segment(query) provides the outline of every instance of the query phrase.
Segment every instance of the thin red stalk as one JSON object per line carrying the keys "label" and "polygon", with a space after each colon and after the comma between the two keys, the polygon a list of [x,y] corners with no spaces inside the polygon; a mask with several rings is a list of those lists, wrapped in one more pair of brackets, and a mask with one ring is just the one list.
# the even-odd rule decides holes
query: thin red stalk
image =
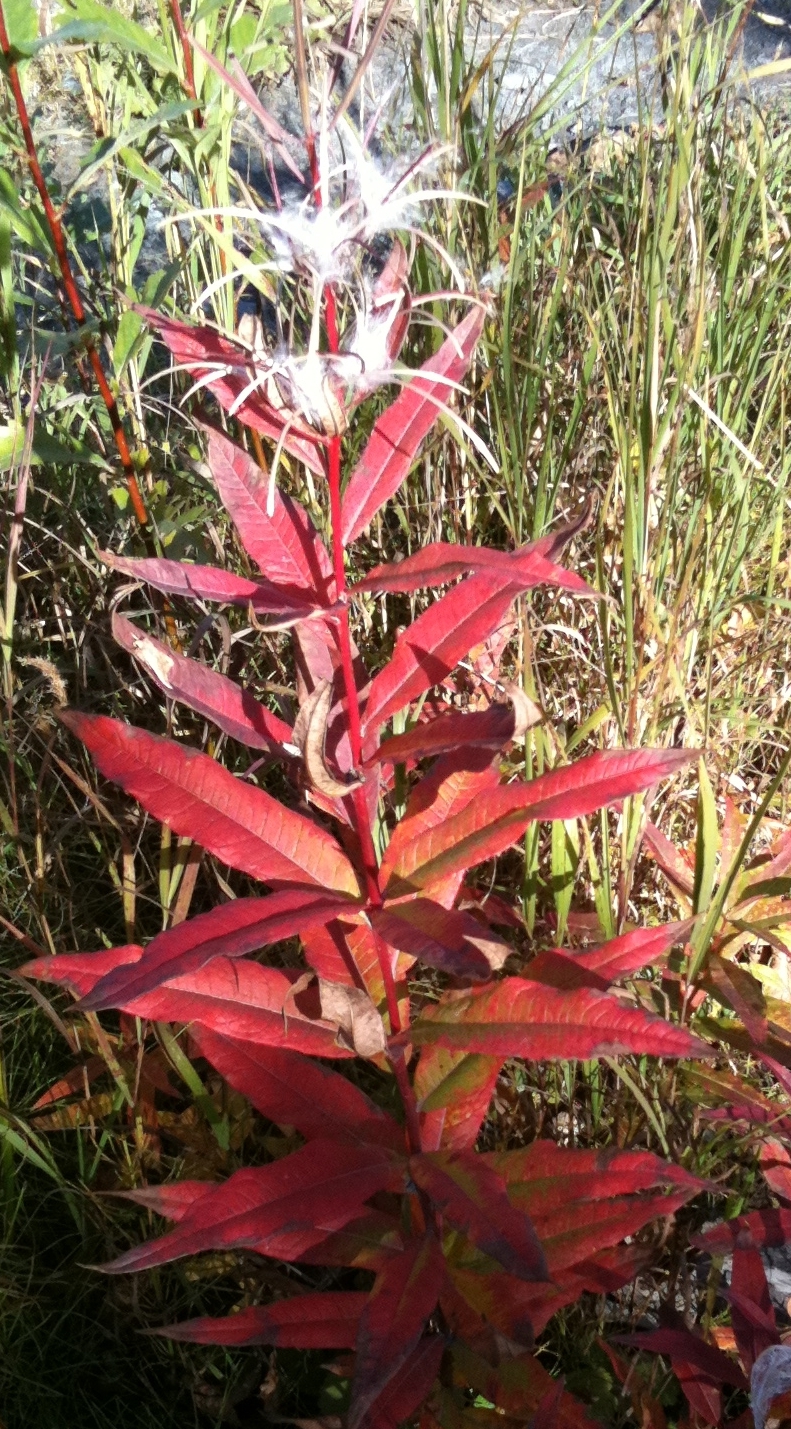
{"label": "thin red stalk", "polygon": [[[75,321],[80,327],[86,322],[86,315],[69,261],[63,229],[51,199],[39,161],[28,113],[9,39],[2,2],[0,1],[0,47],[6,60],[7,74],[24,140],[30,171],[42,204],[60,269],[64,289]],[[139,524],[145,525],[148,519],[131,458],[119,411],[103,370],[99,354],[91,339],[86,338],[86,351],[109,416],[115,442],[122,464],[132,505]]]}
{"label": "thin red stalk", "polygon": [[[180,0],[170,0],[170,7],[173,20],[182,49],[185,74],[183,87],[189,99],[195,101],[197,97],[195,82],[192,49],[181,12]],[[203,128],[203,119],[201,110],[197,108],[194,112],[195,123],[198,128]]]}

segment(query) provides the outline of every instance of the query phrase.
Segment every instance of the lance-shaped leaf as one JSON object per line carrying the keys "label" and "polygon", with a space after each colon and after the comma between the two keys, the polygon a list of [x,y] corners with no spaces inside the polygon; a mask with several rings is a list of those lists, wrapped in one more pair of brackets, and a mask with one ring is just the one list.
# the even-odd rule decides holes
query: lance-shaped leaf
{"label": "lance-shaped leaf", "polygon": [[493,1167],[508,1185],[511,1198],[526,1209],[534,1221],[539,1221],[572,1203],[580,1203],[638,1193],[660,1186],[685,1186],[693,1193],[701,1189],[702,1183],[682,1166],[661,1159],[650,1152],[612,1149],[606,1152],[563,1147],[548,1139],[538,1139],[528,1146],[508,1151],[484,1154],[484,1160]]}
{"label": "lance-shaped leaf", "polygon": [[372,731],[382,725],[389,717],[445,679],[463,657],[476,645],[486,640],[500,624],[518,592],[518,587],[504,584],[499,576],[488,573],[473,576],[448,592],[425,611],[397,639],[392,658],[373,680],[363,717],[363,730]]}
{"label": "lance-shaped leaf", "polygon": [[371,910],[370,918],[375,931],[392,947],[453,976],[483,981],[490,977],[492,970],[501,968],[510,951],[509,945],[488,930],[471,914],[445,908],[428,898],[417,898]]}
{"label": "lance-shaped leaf", "polygon": [[721,1222],[707,1230],[691,1237],[691,1243],[698,1248],[708,1251],[713,1254],[728,1254],[735,1248],[760,1248],[781,1246],[791,1241],[791,1209],[781,1208],[772,1208],[752,1212],[728,1221]]}
{"label": "lance-shaped leaf", "polygon": [[727,1296],[731,1309],[731,1321],[738,1349],[745,1368],[749,1372],[762,1353],[772,1345],[779,1343],[779,1335],[761,1253],[755,1248],[737,1249],[733,1253],[731,1281]]}
{"label": "lance-shaped leaf", "polygon": [[260,899],[236,899],[159,933],[148,945],[139,961],[106,974],[82,1002],[83,1010],[97,1010],[120,1006],[168,981],[196,971],[218,957],[240,957],[300,933],[302,929],[329,922],[350,901],[310,889],[284,889]]}
{"label": "lance-shaped leaf", "polygon": [[582,1059],[623,1054],[681,1057],[706,1055],[709,1049],[690,1033],[640,1009],[624,1006],[614,997],[587,988],[564,992],[519,978],[507,978],[493,986],[461,994],[445,994],[438,1003],[426,1007],[407,1035],[409,1042],[416,1046],[437,1043],[446,1047],[493,1056],[518,1056],[533,1060],[567,1059],[570,1055]]}
{"label": "lance-shaped leaf", "polygon": [[612,983],[637,971],[647,965],[654,966],[663,961],[674,944],[685,940],[694,924],[694,919],[653,928],[638,929],[584,952],[556,949],[542,950],[527,966],[525,974],[528,978],[562,990],[588,986],[606,990]]}
{"label": "lance-shaped leaf", "polygon": [[100,1269],[110,1273],[137,1271],[212,1249],[246,1248],[287,1261],[359,1215],[366,1200],[381,1190],[398,1190],[403,1181],[403,1164],[384,1148],[345,1141],[316,1140],[297,1151],[266,1166],[241,1170],[203,1197],[184,1215],[174,1231],[129,1250]]}
{"label": "lance-shaped leaf", "polygon": [[[404,816],[396,826],[382,860],[379,874],[380,886],[384,888],[392,881],[393,871],[399,864],[405,853],[420,836],[429,834],[469,806],[471,802],[498,788],[500,777],[490,751],[482,749],[456,751],[438,759],[428,774],[417,783],[411,793]],[[450,897],[440,896],[436,887],[431,887],[431,897],[449,907],[454,902],[463,878],[463,873],[459,873],[442,883]]]}
{"label": "lance-shaped leaf", "polygon": [[298,1257],[300,1263],[327,1266],[339,1266],[377,1271],[390,1259],[401,1254],[405,1246],[399,1218],[380,1210],[367,1210],[363,1215],[308,1249]]}
{"label": "lance-shaped leaf", "polygon": [[447,1342],[441,1335],[427,1333],[391,1379],[370,1409],[367,1419],[370,1429],[398,1429],[411,1418],[427,1397],[437,1377]]}
{"label": "lance-shaped leaf", "polygon": [[736,1361],[715,1346],[707,1343],[698,1335],[686,1328],[661,1328],[650,1332],[614,1336],[615,1341],[632,1347],[668,1355],[675,1366],[677,1361],[681,1361],[698,1369],[716,1385],[728,1384],[741,1389],[747,1389],[746,1377]]}
{"label": "lance-shaped leaf", "polygon": [[117,968],[139,961],[145,951],[141,945],[129,944],[114,948],[88,952],[63,954],[32,959],[17,970],[21,975],[69,987],[80,996],[88,993],[102,977]]}
{"label": "lance-shaped leaf", "polygon": [[514,1276],[529,1281],[543,1281],[548,1278],[546,1263],[539,1241],[529,1217],[511,1203],[505,1184],[494,1169],[473,1152],[460,1151],[455,1153],[437,1152],[410,1157],[410,1172],[417,1185],[422,1188],[450,1223],[463,1231],[476,1246],[501,1264]]}
{"label": "lance-shaped leaf", "polygon": [[473,1148],[489,1107],[503,1062],[502,1058],[452,1052],[438,1045],[427,1045],[421,1051],[414,1082],[423,1131],[423,1149],[463,1150]]}
{"label": "lance-shaped leaf", "polygon": [[379,1273],[361,1317],[356,1345],[355,1367],[348,1421],[349,1429],[357,1429],[367,1420],[371,1406],[414,1351],[421,1338],[426,1322],[436,1307],[445,1272],[442,1250],[436,1236],[430,1232],[406,1244],[403,1254],[388,1261]]}
{"label": "lance-shaped leaf", "polygon": [[[124,1004],[121,1010],[144,1019],[190,1024],[197,1023],[225,1034],[266,1046],[287,1046],[293,1050],[324,1057],[341,1058],[351,1055],[348,1047],[340,1043],[338,1025],[301,1012],[294,992],[301,975],[247,961],[217,958],[197,972],[178,978]],[[144,949],[134,945],[95,953],[67,954],[33,960],[21,969],[26,975],[66,985],[85,996],[110,969],[140,959]]]}
{"label": "lance-shaped leaf", "polygon": [[137,1188],[126,1191],[114,1191],[113,1195],[140,1205],[158,1215],[175,1222],[181,1221],[197,1203],[215,1190],[217,1183],[209,1181],[194,1181],[188,1180],[160,1185]]}
{"label": "lance-shaped leaf", "polygon": [[233,681],[196,660],[182,655],[148,634],[139,630],[123,616],[114,611],[112,618],[112,632],[115,640],[138,661],[168,698],[177,700],[213,722],[228,735],[249,747],[280,753],[284,744],[292,744],[291,727]]}
{"label": "lance-shaped leaf", "polygon": [[354,590],[409,593],[424,587],[445,584],[464,574],[490,572],[498,576],[504,584],[512,584],[519,591],[542,585],[553,586],[594,598],[602,597],[573,571],[560,566],[548,559],[541,548],[546,544],[546,539],[510,552],[485,547],[458,545],[442,542],[431,543],[401,561],[379,566],[355,585]]}
{"label": "lance-shaped leaf", "polygon": [[417,725],[406,733],[386,739],[365,762],[369,765],[388,762],[397,763],[431,757],[463,748],[468,749],[480,747],[492,750],[500,749],[514,737],[516,722],[513,705],[494,703],[486,710],[467,713],[454,710]]}
{"label": "lance-shaped leaf", "polygon": [[309,819],[283,806],[262,790],[235,777],[207,755],[110,718],[66,710],[59,717],[86,744],[101,772],[138,800],[145,809],[179,835],[190,838],[224,862],[268,884],[318,885],[328,890],[359,896],[359,885],[352,866],[333,838]]}
{"label": "lance-shaped leaf", "polygon": [[[226,411],[235,406],[252,381],[255,373],[250,354],[242,347],[208,327],[184,324],[146,307],[136,306],[136,310],[145,321],[158,332],[171,351],[177,365],[186,369],[190,376],[211,391]],[[301,422],[293,422],[289,431],[284,419],[265,398],[259,385],[235,411],[240,421],[283,445],[284,449],[301,461],[316,475],[324,475],[324,464],[316,444],[319,436]]]}
{"label": "lance-shaped leaf", "polygon": [[293,1126],[308,1140],[322,1136],[366,1142],[371,1141],[404,1151],[404,1133],[397,1123],[349,1080],[314,1060],[285,1048],[264,1047],[196,1026],[191,1035],[200,1052],[235,1090],[241,1093],[265,1116],[276,1124]]}
{"label": "lance-shaped leaf", "polygon": [[278,488],[273,489],[273,514],[269,515],[270,484],[267,476],[245,451],[216,429],[208,429],[208,464],[224,505],[234,523],[246,550],[269,580],[289,594],[315,604],[327,604],[334,596],[332,564],[328,553],[303,507]]}
{"label": "lance-shaped leaf", "polygon": [[[548,1393],[556,1388],[556,1382],[537,1358],[523,1355],[516,1358],[504,1358],[494,1366],[461,1344],[455,1344],[452,1365],[454,1383],[460,1386],[472,1388],[503,1412],[522,1418],[535,1412]],[[567,1392],[563,1392],[558,1407],[553,1429],[601,1429],[601,1421],[590,1418],[583,1405]]]}
{"label": "lance-shaped leaf", "polygon": [[485,316],[483,309],[474,307],[391,405],[376,422],[366,447],[350,478],[343,496],[341,530],[343,541],[346,546],[363,531],[376,513],[392,496],[407,476],[424,439],[434,424],[452,392],[452,384],[458,384],[468,367],[482,330]]}
{"label": "lance-shaped leaf", "polygon": [[519,781],[487,791],[443,823],[399,842],[398,856],[388,860],[387,894],[392,897],[407,894],[500,853],[512,845],[533,821],[577,818],[646,789],[686,765],[692,756],[689,750],[612,750],[596,753],[567,766],[563,766],[529,782]]}
{"label": "lance-shaped leaf", "polygon": [[368,1299],[366,1292],[312,1292],[265,1306],[249,1306],[227,1317],[202,1317],[157,1329],[153,1333],[182,1342],[241,1346],[268,1345],[300,1349],[345,1349],[354,1347],[361,1313]]}
{"label": "lance-shaped leaf", "polygon": [[253,579],[238,576],[220,567],[187,563],[159,558],[130,558],[102,551],[102,560],[113,569],[122,572],[163,592],[191,599],[200,599],[252,608],[257,615],[268,617],[274,622],[290,622],[310,618],[318,608],[316,604],[289,594],[263,578]]}

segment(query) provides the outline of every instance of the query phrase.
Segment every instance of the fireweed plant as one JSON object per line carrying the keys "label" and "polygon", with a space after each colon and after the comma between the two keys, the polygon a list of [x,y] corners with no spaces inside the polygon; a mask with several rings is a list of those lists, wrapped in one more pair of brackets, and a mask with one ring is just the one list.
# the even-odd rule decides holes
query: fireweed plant
{"label": "fireweed plant", "polygon": [[[520,908],[476,892],[473,869],[514,846],[534,821],[576,819],[653,787],[688,763],[686,750],[610,748],[529,780],[501,778],[501,752],[524,735],[537,713],[520,689],[504,684],[488,708],[468,712],[450,703],[441,685],[474,647],[490,638],[521,594],[543,584],[589,599],[596,594],[556,560],[579,526],[567,526],[513,552],[436,541],[347,585],[348,551],[403,483],[439,416],[466,432],[454,405],[488,315],[485,303],[470,291],[446,294],[464,314],[422,368],[410,375],[397,362],[413,312],[408,281],[425,161],[397,179],[382,178],[344,120],[345,163],[338,160],[326,94],[317,134],[303,84],[308,172],[299,204],[245,217],[269,247],[259,271],[280,304],[244,317],[236,334],[144,311],[193,386],[272,449],[269,469],[204,417],[208,464],[220,498],[259,574],[245,579],[219,567],[107,554],[108,565],[165,594],[241,607],[255,631],[291,633],[298,712],[293,726],[227,678],[114,612],[113,633],[169,699],[187,705],[255,755],[248,776],[236,776],[207,754],[105,716],[65,710],[61,716],[103,772],[171,830],[262,885],[260,896],[235,898],[136,945],[36,959],[24,971],[72,988],[86,1013],[115,1008],[146,1023],[173,1023],[190,1054],[205,1059],[270,1122],[295,1129],[304,1144],[267,1164],[238,1170],[224,1182],[186,1181],[130,1191],[132,1199],[176,1224],[102,1268],[119,1275],[206,1252],[239,1250],[294,1265],[293,1295],[158,1330],[176,1340],[343,1351],[336,1372],[351,1380],[348,1428],[398,1426],[424,1406],[421,1424],[462,1424],[474,1394],[505,1414],[578,1429],[592,1421],[532,1353],[552,1314],[587,1292],[617,1292],[647,1264],[637,1233],[652,1220],[669,1217],[701,1187],[691,1173],[644,1150],[583,1151],[546,1140],[486,1155],[475,1144],[506,1059],[586,1059],[630,1053],[671,1058],[706,1053],[703,1043],[613,986],[685,941],[689,923],[635,930],[588,951],[543,950],[513,975],[499,926],[524,930]],[[349,624],[356,601],[447,586],[396,638],[392,655],[372,679]],[[392,380],[403,385],[344,480],[344,439],[359,401]],[[328,517],[329,542],[277,478],[285,463],[302,464]],[[305,953],[302,972],[250,956],[297,936]],[[277,761],[292,793],[279,801],[258,784],[256,769]],[[306,1267],[325,1267],[341,1288],[305,1290]],[[366,1063],[365,1088],[345,1073]],[[269,130],[284,155],[288,136]]]}

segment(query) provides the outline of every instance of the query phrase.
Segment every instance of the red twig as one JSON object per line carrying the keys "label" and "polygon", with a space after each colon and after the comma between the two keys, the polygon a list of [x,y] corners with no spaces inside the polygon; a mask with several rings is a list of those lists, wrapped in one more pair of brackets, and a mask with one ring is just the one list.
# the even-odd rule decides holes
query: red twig
{"label": "red twig", "polygon": [[[170,0],[170,7],[174,25],[177,32],[182,49],[185,75],[183,87],[189,99],[195,101],[197,97],[195,82],[192,48],[182,15],[180,5],[180,0]],[[200,109],[196,109],[194,113],[195,123],[198,128],[203,128],[203,117]]]}
{"label": "red twig", "polygon": [[[8,78],[24,140],[30,171],[43,207],[59,266],[63,285],[75,321],[80,327],[86,322],[86,315],[70,264],[62,225],[53,205],[39,161],[28,113],[9,39],[2,2],[0,1],[0,47],[5,58]],[[124,472],[133,508],[140,524],[145,526],[148,518],[136,476],[117,404],[107,381],[98,351],[89,336],[86,340],[86,351],[109,416],[115,442]]]}

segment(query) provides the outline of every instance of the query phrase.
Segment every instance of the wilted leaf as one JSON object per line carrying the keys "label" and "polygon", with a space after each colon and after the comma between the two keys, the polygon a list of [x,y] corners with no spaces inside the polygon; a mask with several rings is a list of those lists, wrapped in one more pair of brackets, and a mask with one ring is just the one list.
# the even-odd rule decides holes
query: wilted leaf
{"label": "wilted leaf", "polygon": [[387,1049],[387,1040],[382,1019],[368,994],[361,989],[319,980],[321,1015],[325,1020],[337,1023],[344,1037],[346,1045],[364,1057],[373,1057]]}

